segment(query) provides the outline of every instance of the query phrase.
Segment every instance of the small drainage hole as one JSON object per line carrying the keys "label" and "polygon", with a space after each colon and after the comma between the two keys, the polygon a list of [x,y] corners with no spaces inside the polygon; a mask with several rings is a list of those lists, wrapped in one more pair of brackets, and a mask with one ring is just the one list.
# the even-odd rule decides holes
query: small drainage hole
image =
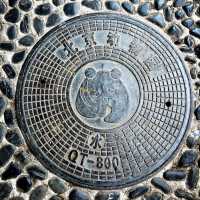
{"label": "small drainage hole", "polygon": [[170,101],[168,101],[164,104],[168,107],[171,107],[172,105]]}

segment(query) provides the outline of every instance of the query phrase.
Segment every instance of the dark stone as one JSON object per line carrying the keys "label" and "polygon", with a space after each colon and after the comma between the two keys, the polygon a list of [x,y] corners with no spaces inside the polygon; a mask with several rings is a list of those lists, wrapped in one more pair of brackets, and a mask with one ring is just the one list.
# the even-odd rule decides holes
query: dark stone
{"label": "dark stone", "polygon": [[11,7],[15,7],[18,1],[19,0],[8,0],[8,5]]}
{"label": "dark stone", "polygon": [[177,40],[183,33],[183,29],[182,31],[181,27],[176,24],[171,25],[168,29],[168,31],[167,31],[169,35],[175,37]]}
{"label": "dark stone", "polygon": [[145,200],[162,200],[162,194],[158,192],[154,192],[150,194],[145,196]]}
{"label": "dark stone", "polygon": [[169,7],[164,8],[163,12],[164,14],[165,20],[168,21],[172,21],[173,19],[173,9],[172,8],[168,6]]}
{"label": "dark stone", "polygon": [[107,9],[112,10],[119,10],[120,8],[121,7],[119,2],[112,0],[108,1],[105,3],[105,4],[107,8]]}
{"label": "dark stone", "polygon": [[45,4],[38,5],[35,10],[35,13],[39,15],[46,15],[50,14],[51,10],[51,4],[49,3],[43,3]]}
{"label": "dark stone", "polygon": [[4,120],[7,126],[12,128],[15,124],[15,119],[13,110],[9,109],[6,109],[4,113]]}
{"label": "dark stone", "polygon": [[8,80],[4,79],[0,80],[0,89],[2,93],[10,99],[13,99],[14,97],[14,92],[12,88],[11,84]]}
{"label": "dark stone", "polygon": [[156,9],[159,10],[164,8],[166,4],[166,0],[154,0],[154,4]]}
{"label": "dark stone", "polygon": [[21,163],[23,165],[25,165],[29,163],[30,161],[28,153],[24,151],[18,151],[15,155],[15,159]]}
{"label": "dark stone", "polygon": [[61,20],[60,16],[56,13],[54,13],[50,15],[49,16],[47,20],[46,26],[49,27],[53,26],[59,23]]}
{"label": "dark stone", "polygon": [[[0,114],[4,112],[6,107],[7,103],[6,99],[2,96],[0,96]],[[0,142],[1,140],[1,134],[0,136]]]}
{"label": "dark stone", "polygon": [[193,49],[189,47],[185,46],[181,46],[183,47],[180,47],[180,50],[183,52],[188,53],[192,53],[193,51]]}
{"label": "dark stone", "polygon": [[18,130],[17,129],[13,129],[13,130],[11,129],[9,130],[8,130],[5,137],[6,137],[7,141],[11,143],[16,146],[21,146],[24,142]]}
{"label": "dark stone", "polygon": [[5,124],[0,122],[0,143],[1,143],[5,135],[6,131],[6,126],[4,125]]}
{"label": "dark stone", "polygon": [[101,0],[83,0],[82,3],[82,5],[94,10],[101,10],[102,6],[102,4]]}
{"label": "dark stone", "polygon": [[13,51],[15,47],[14,43],[12,42],[0,42],[0,50],[11,51]]}
{"label": "dark stone", "polygon": [[142,16],[147,16],[149,13],[151,8],[151,4],[147,2],[142,4],[138,7],[138,13]]}
{"label": "dark stone", "polygon": [[1,200],[5,200],[9,197],[11,192],[12,192],[13,188],[11,183],[4,182],[0,182],[0,198]]}
{"label": "dark stone", "polygon": [[21,22],[20,23],[20,31],[23,33],[28,33],[30,29],[30,19],[29,15],[24,15],[24,16]]}
{"label": "dark stone", "polygon": [[62,194],[62,193],[66,192],[67,189],[64,183],[61,179],[55,177],[55,178],[50,179],[48,183],[48,184],[52,191],[53,191],[58,194]]}
{"label": "dark stone", "polygon": [[33,25],[35,30],[38,35],[41,35],[43,33],[44,29],[44,21],[37,17],[35,17],[33,21]]}
{"label": "dark stone", "polygon": [[47,177],[47,172],[43,167],[36,165],[31,165],[26,168],[28,169],[26,169],[31,178],[41,180],[45,180]]}
{"label": "dark stone", "polygon": [[25,50],[21,51],[20,51],[14,54],[12,58],[12,62],[15,63],[15,64],[20,62],[24,59],[25,55]]}
{"label": "dark stone", "polygon": [[128,196],[130,199],[135,199],[143,195],[149,191],[149,188],[145,186],[139,186],[139,187],[132,189],[129,191]]}
{"label": "dark stone", "polygon": [[14,25],[10,26],[9,26],[7,30],[7,35],[10,40],[12,40],[16,38],[17,37],[17,33],[16,26]]}
{"label": "dark stone", "polygon": [[0,0],[0,14],[4,14],[6,11],[6,5],[4,1],[5,0]]}
{"label": "dark stone", "polygon": [[182,9],[178,9],[175,13],[175,16],[177,20],[183,19],[185,17],[185,13]]}
{"label": "dark stone", "polygon": [[164,172],[163,176],[166,180],[171,181],[178,181],[182,180],[186,178],[186,172],[182,170],[181,170],[171,169],[173,170],[168,170]]}
{"label": "dark stone", "polygon": [[133,4],[132,4],[129,2],[126,1],[122,3],[122,8],[127,12],[132,14],[133,13],[135,8],[134,8]]}
{"label": "dark stone", "polygon": [[30,196],[29,200],[43,200],[46,196],[48,189],[49,188],[45,185],[40,185],[38,186],[34,189],[33,190],[30,195]]}
{"label": "dark stone", "polygon": [[166,194],[172,193],[171,192],[171,188],[166,181],[161,178],[157,177],[156,177],[152,179],[151,182],[152,184]]}
{"label": "dark stone", "polygon": [[[199,45],[195,46],[194,50],[195,54],[199,59],[200,57],[200,43]],[[197,114],[198,114],[198,113],[197,112]],[[198,116],[198,118],[199,118],[199,117]]]}
{"label": "dark stone", "polygon": [[195,14],[199,17],[200,17],[200,5],[197,9]]}
{"label": "dark stone", "polygon": [[63,10],[65,14],[65,15],[70,16],[77,15],[80,9],[80,7],[79,3],[73,2],[69,3],[68,3],[64,5]]}
{"label": "dark stone", "polygon": [[13,8],[11,9],[6,13],[4,17],[6,21],[13,23],[15,23],[19,22],[20,18],[20,13],[18,9],[17,8]]}
{"label": "dark stone", "polygon": [[98,192],[95,197],[95,200],[120,200],[120,193],[116,192]]}
{"label": "dark stone", "polygon": [[8,200],[24,200],[24,198],[22,197],[13,197]]}
{"label": "dark stone", "polygon": [[194,111],[195,116],[197,120],[200,120],[200,104]]}
{"label": "dark stone", "polygon": [[159,13],[156,13],[152,15],[148,18],[148,20],[162,28],[165,27],[165,21],[163,15]]}
{"label": "dark stone", "polygon": [[186,18],[188,19],[184,19],[182,22],[182,25],[185,26],[185,27],[190,29],[194,24],[194,20],[191,18]]}
{"label": "dark stone", "polygon": [[193,166],[189,171],[187,179],[187,184],[189,189],[193,189],[197,188],[197,186],[199,179],[199,169],[195,166]]}
{"label": "dark stone", "polygon": [[185,5],[186,1],[184,0],[174,0],[173,4],[175,8],[176,7],[180,7]]}
{"label": "dark stone", "polygon": [[18,163],[14,163],[12,161],[1,175],[2,180],[6,180],[10,179],[15,178],[19,175],[21,174],[22,170],[22,169]]}
{"label": "dark stone", "polygon": [[59,6],[63,4],[64,4],[64,0],[52,0],[52,2],[55,6]]}
{"label": "dark stone", "polygon": [[12,156],[15,150],[15,148],[11,145],[8,144],[3,146],[0,148],[0,159],[1,157],[0,162],[0,167],[4,166],[10,159]]}
{"label": "dark stone", "polygon": [[183,9],[188,17],[191,17],[194,9],[194,6],[192,2],[187,2],[183,7]]}
{"label": "dark stone", "polygon": [[139,2],[139,0],[129,0],[134,4],[138,4]]}
{"label": "dark stone", "polygon": [[65,198],[57,195],[55,195],[53,196],[48,200],[67,200]]}
{"label": "dark stone", "polygon": [[185,58],[185,61],[190,62],[188,63],[195,64],[196,62],[196,58],[193,56],[189,56],[188,54]]}
{"label": "dark stone", "polygon": [[184,167],[188,167],[194,165],[198,157],[198,153],[194,150],[186,150],[182,155],[179,161],[179,166]]}
{"label": "dark stone", "polygon": [[32,182],[30,177],[25,175],[21,176],[20,176],[16,182],[16,185],[20,192],[26,193],[27,192],[31,189],[32,185]]}
{"label": "dark stone", "polygon": [[[198,144],[198,140],[195,140],[195,138],[191,136],[188,136],[186,142],[186,143],[188,147],[189,148],[193,148]],[[197,77],[197,69],[194,67],[190,69],[191,78],[194,79],[198,78]]]}
{"label": "dark stone", "polygon": [[24,11],[27,12],[31,10],[32,8],[32,1],[30,0],[20,0],[19,3],[19,8]]}
{"label": "dark stone", "polygon": [[69,195],[69,200],[89,200],[89,195],[88,197],[87,193],[81,191],[76,189],[75,189],[71,191]]}
{"label": "dark stone", "polygon": [[16,73],[13,66],[10,64],[4,64],[2,67],[2,68],[6,74],[9,79],[14,79],[16,77]]}
{"label": "dark stone", "polygon": [[195,198],[195,194],[190,193],[185,190],[181,189],[177,189],[174,193],[176,197],[181,198],[188,200],[198,200]]}
{"label": "dark stone", "polygon": [[20,44],[24,46],[30,46],[34,43],[34,39],[33,36],[29,35],[27,35],[19,39],[18,43],[19,41],[19,45]]}
{"label": "dark stone", "polygon": [[200,39],[200,28],[199,27],[195,27],[190,30],[190,34]]}

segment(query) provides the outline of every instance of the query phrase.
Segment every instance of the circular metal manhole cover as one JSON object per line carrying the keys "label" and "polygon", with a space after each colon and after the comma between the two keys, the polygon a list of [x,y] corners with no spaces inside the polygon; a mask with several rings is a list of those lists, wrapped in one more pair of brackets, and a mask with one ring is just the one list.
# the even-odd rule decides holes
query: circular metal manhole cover
{"label": "circular metal manhole cover", "polygon": [[190,84],[184,64],[174,46],[156,30],[147,24],[136,19],[121,15],[102,13],[100,14],[91,14],[74,18],[61,24],[46,34],[36,45],[29,54],[23,66],[19,76],[16,94],[16,105],[18,122],[29,147],[37,158],[51,171],[71,182],[87,187],[100,189],[108,187],[113,188],[124,187],[142,180],[165,164],[173,155],[181,142],[187,129],[190,120],[191,104]]}

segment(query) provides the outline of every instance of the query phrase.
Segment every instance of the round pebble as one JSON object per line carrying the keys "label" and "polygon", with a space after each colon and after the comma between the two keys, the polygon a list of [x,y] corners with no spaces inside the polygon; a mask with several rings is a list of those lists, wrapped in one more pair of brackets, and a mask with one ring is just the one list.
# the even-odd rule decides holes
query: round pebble
{"label": "round pebble", "polygon": [[75,189],[71,191],[69,195],[69,199],[67,200],[89,200],[89,197],[86,193],[76,189]]}
{"label": "round pebble", "polygon": [[102,6],[102,4],[101,0],[83,0],[82,3],[82,5],[94,10],[98,10],[96,11],[101,10]]}
{"label": "round pebble", "polygon": [[4,64],[2,67],[2,68],[6,74],[9,79],[14,79],[16,77],[16,73],[14,68],[15,67],[10,64]]}
{"label": "round pebble", "polygon": [[15,46],[13,42],[0,42],[0,50],[9,51],[13,51],[15,48]]}
{"label": "round pebble", "polygon": [[17,37],[17,33],[16,26],[14,25],[12,25],[8,27],[7,31],[7,35],[10,41],[11,40],[12,40],[16,38]]}
{"label": "round pebble", "polygon": [[34,164],[35,165],[31,165],[26,168],[27,171],[31,178],[41,180],[45,180],[47,178],[47,174],[48,174],[46,170],[42,167]]}
{"label": "round pebble", "polygon": [[190,29],[194,24],[194,20],[190,18],[186,18],[188,19],[185,19],[181,22],[184,27],[185,25],[185,27]]}
{"label": "round pebble", "polygon": [[175,13],[175,16],[177,20],[183,19],[185,17],[185,13],[182,9],[178,9]]}
{"label": "round pebble", "polygon": [[0,148],[0,159],[1,157],[0,162],[0,167],[3,167],[10,159],[14,153],[15,149],[12,145],[8,144],[3,146]]}
{"label": "round pebble", "polygon": [[180,189],[177,189],[174,193],[176,197],[181,198],[188,200],[198,200],[195,198],[195,194],[194,196],[193,194],[186,191],[187,190],[182,189],[178,188]]}
{"label": "round pebble", "polygon": [[115,11],[120,9],[120,7],[121,7],[119,2],[117,1],[109,0],[111,1],[106,1],[105,6],[106,4],[107,9],[111,10],[115,10]]}
{"label": "round pebble", "polygon": [[50,14],[51,10],[51,4],[49,3],[43,3],[45,4],[38,5],[35,10],[35,13],[39,15],[46,15]]}
{"label": "round pebble", "polygon": [[179,166],[184,167],[186,167],[194,165],[198,157],[198,153],[194,150],[186,150],[182,155],[180,158],[179,162]]}
{"label": "round pebble", "polygon": [[162,194],[158,192],[154,192],[145,196],[145,200],[162,200]]}
{"label": "round pebble", "polygon": [[[7,103],[6,99],[2,96],[0,96],[0,114],[1,114],[5,111]],[[0,137],[0,141],[2,141],[1,138],[1,134]]]}
{"label": "round pebble", "polygon": [[180,7],[185,5],[186,1],[187,0],[174,0],[173,4],[175,8],[176,7]]}
{"label": "round pebble", "polygon": [[134,4],[129,3],[131,2],[126,1],[122,3],[122,8],[127,12],[132,14],[134,12],[135,8],[133,5]]}
{"label": "round pebble", "polygon": [[15,125],[15,121],[14,112],[12,109],[6,109],[4,113],[4,120],[7,126],[11,128]]}
{"label": "round pebble", "polygon": [[98,192],[95,197],[95,200],[120,200],[120,193],[116,192]]}
{"label": "round pebble", "polygon": [[[196,46],[195,45],[194,52],[195,50],[195,54],[199,59],[200,57],[200,44]],[[197,112],[197,114],[198,114],[198,113]]]}
{"label": "round pebble", "polygon": [[4,0],[0,0],[0,14],[4,14],[6,12],[6,8],[7,8],[5,3]]}
{"label": "round pebble", "polygon": [[13,55],[12,60],[12,62],[16,64],[20,62],[24,59],[25,55],[25,50],[17,52]]}
{"label": "round pebble", "polygon": [[163,15],[159,13],[154,13],[156,14],[152,14],[148,19],[148,20],[162,28],[165,27],[165,21]]}
{"label": "round pebble", "polygon": [[65,198],[57,195],[53,195],[49,200],[67,200]]}
{"label": "round pebble", "polygon": [[193,166],[189,171],[187,179],[187,184],[189,189],[193,189],[197,188],[198,183],[199,179],[199,168],[195,166]]}
{"label": "round pebble", "polygon": [[18,163],[11,162],[7,167],[3,173],[1,175],[2,180],[6,180],[15,178],[21,174],[22,170],[22,169]]}
{"label": "round pebble", "polygon": [[190,30],[190,34],[200,39],[200,28],[199,27],[195,27]]}
{"label": "round pebble", "polygon": [[154,4],[156,9],[159,10],[164,8],[166,4],[166,0],[154,0]]}
{"label": "round pebble", "polygon": [[7,141],[13,144],[14,145],[19,147],[20,146],[23,144],[24,144],[23,138],[21,136],[18,130],[19,129],[11,129],[9,130],[8,130],[5,137],[6,137]]}
{"label": "round pebble", "polygon": [[169,7],[164,8],[163,12],[164,14],[165,20],[170,22],[171,21],[173,20],[173,9],[172,8],[168,6]]}
{"label": "round pebble", "polygon": [[19,191],[25,193],[26,193],[30,190],[32,186],[32,182],[30,177],[25,175],[24,175],[20,177],[19,177],[16,182],[16,185]]}
{"label": "round pebble", "polygon": [[145,3],[141,4],[138,8],[138,13],[142,16],[147,16],[149,13],[151,8],[151,4],[147,2],[148,3]]}
{"label": "round pebble", "polygon": [[4,17],[7,22],[15,23],[19,22],[20,18],[20,13],[18,9],[17,8],[13,8],[11,9],[6,13]]}
{"label": "round pebble", "polygon": [[[6,125],[5,127],[4,123],[0,122],[0,143],[1,143],[5,135],[6,131]],[[1,96],[0,98],[1,100]]]}
{"label": "round pebble", "polygon": [[7,200],[5,199],[9,197],[11,192],[12,192],[13,188],[11,183],[4,182],[0,182],[0,199],[3,200]]}
{"label": "round pebble", "polygon": [[171,181],[180,181],[186,178],[186,172],[182,170],[174,169],[170,170],[168,170],[164,172],[163,176],[166,180]]}
{"label": "round pebble", "polygon": [[2,93],[10,99],[13,99],[14,97],[14,92],[11,84],[8,80],[4,79],[1,79],[0,82],[0,89]]}
{"label": "round pebble", "polygon": [[11,7],[15,7],[18,1],[19,0],[8,0],[8,5]]}
{"label": "round pebble", "polygon": [[41,200],[45,199],[48,189],[49,188],[45,185],[40,185],[38,186],[34,189],[32,191],[30,195],[30,196],[29,200]]}
{"label": "round pebble", "polygon": [[59,6],[63,4],[64,4],[64,0],[52,0],[52,2],[55,6]]}
{"label": "round pebble", "polygon": [[61,194],[66,192],[67,188],[64,183],[61,179],[55,177],[55,178],[50,179],[48,183],[48,184],[52,191],[53,191],[58,194]]}
{"label": "round pebble", "polygon": [[23,33],[28,33],[30,29],[30,19],[29,15],[24,15],[24,16],[21,22],[20,23],[20,31]]}
{"label": "round pebble", "polygon": [[175,37],[176,39],[180,38],[180,37],[183,33],[183,31],[180,26],[176,24],[172,24],[168,29],[167,31],[169,35]]}
{"label": "round pebble", "polygon": [[32,1],[30,0],[20,0],[18,5],[20,9],[26,12],[30,11],[32,8]]}
{"label": "round pebble", "polygon": [[138,187],[137,187],[133,189],[129,190],[128,195],[129,198],[131,199],[135,199],[141,196],[142,196],[149,191],[149,187],[145,186],[140,186]]}
{"label": "round pebble", "polygon": [[20,44],[24,46],[29,46],[33,45],[34,41],[34,37],[30,35],[27,35],[19,39],[18,43],[19,41],[19,45]]}
{"label": "round pebble", "polygon": [[65,15],[70,16],[77,15],[80,9],[80,7],[79,3],[75,2],[70,2],[72,3],[68,3],[64,5],[63,10],[65,14]]}
{"label": "round pebble", "polygon": [[61,20],[60,16],[58,15],[60,14],[54,13],[50,15],[49,16],[47,20],[46,26],[49,27],[54,26],[60,22]]}
{"label": "round pebble", "polygon": [[183,9],[188,17],[191,17],[193,12],[194,8],[193,2],[187,2],[183,7]]}
{"label": "round pebble", "polygon": [[151,182],[152,184],[166,194],[172,193],[171,192],[171,188],[166,181],[161,178],[157,177],[156,177],[152,179]]}
{"label": "round pebble", "polygon": [[21,163],[23,165],[27,165],[30,161],[28,153],[24,151],[20,150],[21,151],[16,152],[15,157],[15,159]]}
{"label": "round pebble", "polygon": [[44,29],[44,21],[37,17],[35,17],[33,21],[33,26],[37,34],[40,35],[43,33]]}

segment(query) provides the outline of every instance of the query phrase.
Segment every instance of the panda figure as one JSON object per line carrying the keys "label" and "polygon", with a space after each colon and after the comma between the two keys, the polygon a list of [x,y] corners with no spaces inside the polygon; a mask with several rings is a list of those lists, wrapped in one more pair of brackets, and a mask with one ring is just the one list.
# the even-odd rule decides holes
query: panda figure
{"label": "panda figure", "polygon": [[121,75],[121,71],[115,68],[110,71],[102,70],[97,71],[92,68],[87,68],[85,71],[85,78],[82,82],[76,97],[76,108],[80,115],[87,118],[92,118],[97,120],[101,120],[107,123],[118,123],[127,113],[129,106],[129,100],[128,93],[125,87],[120,79]]}

